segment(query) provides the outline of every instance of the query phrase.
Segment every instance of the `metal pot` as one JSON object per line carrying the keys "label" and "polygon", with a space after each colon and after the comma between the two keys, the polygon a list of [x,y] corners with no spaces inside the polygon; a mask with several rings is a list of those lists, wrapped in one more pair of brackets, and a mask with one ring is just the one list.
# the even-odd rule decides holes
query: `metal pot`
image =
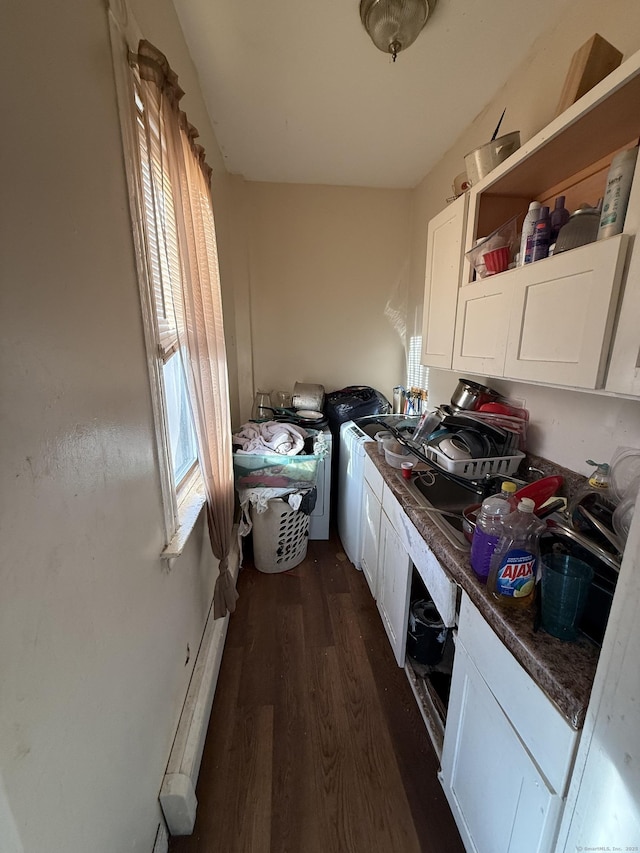
{"label": "metal pot", "polygon": [[459,378],[458,383],[451,398],[451,404],[454,408],[466,410],[476,410],[482,405],[486,403],[495,401],[499,398],[499,394],[491,388],[463,378]]}
{"label": "metal pot", "polygon": [[293,408],[298,409],[319,411],[323,410],[325,392],[323,386],[319,384],[305,383],[295,382],[292,400]]}

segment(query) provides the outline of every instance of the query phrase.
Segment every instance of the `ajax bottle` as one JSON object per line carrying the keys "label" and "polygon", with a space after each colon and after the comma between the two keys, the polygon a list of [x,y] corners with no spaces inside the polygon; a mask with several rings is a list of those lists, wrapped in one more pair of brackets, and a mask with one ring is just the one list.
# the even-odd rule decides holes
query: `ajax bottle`
{"label": "ajax bottle", "polygon": [[535,505],[533,500],[524,497],[519,503],[517,509],[503,520],[503,531],[492,557],[487,587],[493,597],[505,605],[525,607],[533,601],[539,556],[538,538],[545,525],[533,513]]}
{"label": "ajax bottle", "polygon": [[514,496],[516,489],[516,484],[505,480],[501,485],[502,493],[488,497],[484,500],[477,514],[476,525],[472,541],[470,559],[471,566],[477,578],[482,582],[486,582],[489,572],[491,558],[502,533],[502,522],[514,509]]}

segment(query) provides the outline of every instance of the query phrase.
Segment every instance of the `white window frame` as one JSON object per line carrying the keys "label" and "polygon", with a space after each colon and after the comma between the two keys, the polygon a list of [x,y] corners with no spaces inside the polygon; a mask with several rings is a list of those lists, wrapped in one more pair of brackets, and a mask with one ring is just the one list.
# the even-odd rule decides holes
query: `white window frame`
{"label": "white window frame", "polygon": [[135,111],[134,96],[128,59],[129,50],[136,51],[142,35],[134,19],[123,0],[109,0],[109,20],[112,52],[130,208],[133,226],[132,230],[142,313],[147,364],[148,368],[161,490],[165,535],[165,546],[160,556],[170,561],[181,553],[205,502],[204,484],[197,461],[177,486],[174,482],[166,399],[162,369],[164,362],[159,350],[159,334],[155,308],[153,283],[145,249],[145,217],[138,180],[138,167],[139,147],[137,130],[132,120]]}
{"label": "white window frame", "polygon": [[428,391],[429,368],[421,363],[422,338],[422,334],[410,335],[408,339],[407,364],[407,377],[406,382],[407,388],[412,387],[417,387]]}

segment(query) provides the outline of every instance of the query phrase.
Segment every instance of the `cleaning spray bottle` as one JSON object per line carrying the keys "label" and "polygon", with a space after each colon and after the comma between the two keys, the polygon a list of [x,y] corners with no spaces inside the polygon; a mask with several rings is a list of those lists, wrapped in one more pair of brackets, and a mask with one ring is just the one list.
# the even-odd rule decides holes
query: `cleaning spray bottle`
{"label": "cleaning spray bottle", "polygon": [[503,530],[492,557],[487,584],[488,591],[495,599],[506,606],[525,607],[531,604],[534,598],[539,555],[538,538],[545,525],[534,513],[535,502],[528,498],[522,498],[516,510],[503,519]]}

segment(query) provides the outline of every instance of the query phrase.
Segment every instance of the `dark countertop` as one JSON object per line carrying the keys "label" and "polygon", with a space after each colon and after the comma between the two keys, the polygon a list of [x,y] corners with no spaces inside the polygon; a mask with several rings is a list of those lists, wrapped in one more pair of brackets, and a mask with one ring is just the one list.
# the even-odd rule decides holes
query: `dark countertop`
{"label": "dark countertop", "polygon": [[477,580],[469,564],[469,555],[453,546],[420,506],[403,481],[399,470],[388,465],[378,451],[376,442],[365,443],[366,450],[408,516],[442,566],[456,583],[465,591],[499,638],[557,708],[575,730],[582,728],[596,670],[600,649],[585,638],[574,642],[564,642],[549,635],[541,629],[533,633],[533,609],[502,608],[486,591],[486,587]]}

